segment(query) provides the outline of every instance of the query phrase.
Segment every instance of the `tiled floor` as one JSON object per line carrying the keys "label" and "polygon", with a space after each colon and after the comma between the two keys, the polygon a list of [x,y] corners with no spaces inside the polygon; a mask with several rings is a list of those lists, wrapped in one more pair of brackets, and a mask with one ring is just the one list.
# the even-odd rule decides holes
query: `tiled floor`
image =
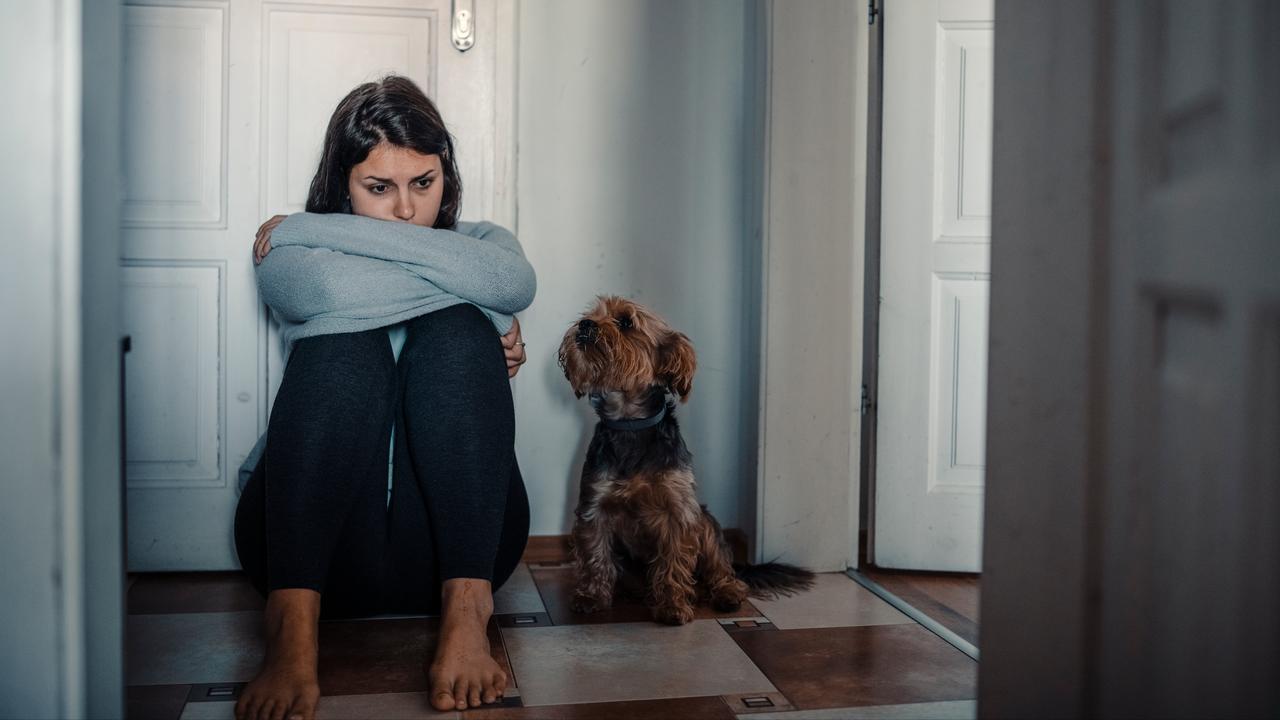
{"label": "tiled floor", "polygon": [[974,646],[978,644],[980,577],[974,574],[922,572],[864,568],[861,573]]}
{"label": "tiled floor", "polygon": [[[423,661],[434,645],[438,619],[431,617],[393,617],[323,622],[321,629],[319,718],[477,717],[485,720],[537,718],[814,718],[967,718],[975,716],[976,663],[840,573],[824,574],[809,593],[775,600],[753,600],[734,613],[716,613],[704,607],[692,623],[678,628],[652,623],[645,607],[622,600],[609,612],[583,617],[568,610],[571,577],[568,567],[553,563],[525,564],[496,595],[490,642],[494,656],[514,681],[502,705],[452,713],[435,713],[428,704]],[[134,719],[231,718],[235,699],[262,659],[261,600],[238,573],[143,575],[130,585],[127,646],[128,716]]]}

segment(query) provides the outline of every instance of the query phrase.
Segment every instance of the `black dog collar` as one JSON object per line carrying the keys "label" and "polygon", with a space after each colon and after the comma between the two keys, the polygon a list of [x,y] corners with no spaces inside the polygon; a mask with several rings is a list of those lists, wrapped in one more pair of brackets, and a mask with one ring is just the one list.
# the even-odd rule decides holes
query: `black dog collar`
{"label": "black dog collar", "polygon": [[[665,402],[656,414],[648,417],[629,419],[610,419],[600,415],[599,420],[605,427],[613,430],[634,431],[644,429],[655,426],[663,420],[667,411]],[[591,404],[598,414],[603,400],[601,395],[592,392],[589,399]]]}

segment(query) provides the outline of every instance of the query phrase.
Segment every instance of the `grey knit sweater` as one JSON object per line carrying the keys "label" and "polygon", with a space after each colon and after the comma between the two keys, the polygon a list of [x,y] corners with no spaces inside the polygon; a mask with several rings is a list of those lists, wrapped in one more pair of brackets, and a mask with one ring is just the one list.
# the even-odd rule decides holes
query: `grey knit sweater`
{"label": "grey knit sweater", "polygon": [[[291,214],[270,233],[271,251],[255,269],[259,293],[279,324],[284,364],[297,340],[316,335],[353,332],[392,326],[418,316],[467,301],[479,307],[493,322],[498,334],[506,334],[512,325],[512,315],[530,306],[536,290],[535,273],[514,236],[507,230],[489,222],[459,222],[455,230],[438,229],[347,214],[304,213]],[[238,470],[241,490],[262,456],[267,436],[265,431]]]}

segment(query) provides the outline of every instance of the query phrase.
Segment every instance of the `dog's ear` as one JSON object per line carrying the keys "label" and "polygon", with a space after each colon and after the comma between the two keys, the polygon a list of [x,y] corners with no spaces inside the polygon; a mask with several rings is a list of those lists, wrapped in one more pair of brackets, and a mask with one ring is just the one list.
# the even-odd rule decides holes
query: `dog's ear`
{"label": "dog's ear", "polygon": [[665,336],[659,347],[659,360],[656,376],[679,396],[681,402],[686,402],[691,390],[692,382],[696,367],[696,357],[692,344],[687,336],[679,332],[671,332]]}

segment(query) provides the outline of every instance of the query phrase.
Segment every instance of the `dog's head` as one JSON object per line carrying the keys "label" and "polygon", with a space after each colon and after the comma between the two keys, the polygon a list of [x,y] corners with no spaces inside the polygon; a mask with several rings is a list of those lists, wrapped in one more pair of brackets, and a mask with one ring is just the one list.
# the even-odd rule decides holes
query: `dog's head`
{"label": "dog's head", "polygon": [[577,397],[588,393],[616,391],[637,395],[656,385],[666,387],[686,403],[697,363],[692,345],[684,334],[673,330],[658,316],[640,304],[617,296],[599,296],[590,309],[569,327],[564,336],[559,351],[559,362]]}

